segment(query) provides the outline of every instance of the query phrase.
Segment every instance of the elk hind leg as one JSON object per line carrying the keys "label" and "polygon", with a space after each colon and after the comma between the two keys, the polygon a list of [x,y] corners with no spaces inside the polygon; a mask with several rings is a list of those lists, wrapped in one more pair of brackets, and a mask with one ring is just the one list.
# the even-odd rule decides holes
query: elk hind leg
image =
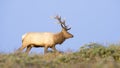
{"label": "elk hind leg", "polygon": [[23,45],[18,49],[18,53],[19,52],[23,51],[26,47],[27,46]]}
{"label": "elk hind leg", "polygon": [[32,47],[30,44],[28,47],[27,45],[27,48],[25,52],[28,54]]}

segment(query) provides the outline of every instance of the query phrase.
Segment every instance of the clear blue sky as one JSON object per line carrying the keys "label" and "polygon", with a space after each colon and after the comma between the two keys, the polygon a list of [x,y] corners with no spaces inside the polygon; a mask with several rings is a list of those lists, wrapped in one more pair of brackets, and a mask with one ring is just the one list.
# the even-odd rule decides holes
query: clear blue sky
{"label": "clear blue sky", "polygon": [[[61,15],[62,17],[66,19],[66,23],[72,27],[72,28],[69,32],[73,34],[75,38],[66,40],[62,45],[57,45],[57,49],[63,51],[70,49],[77,51],[82,45],[92,42],[105,43],[116,43],[120,42],[120,0],[0,0],[0,52],[12,52],[20,47],[22,43],[21,42],[21,37],[24,33],[29,32],[59,32],[61,29],[59,25],[54,23],[57,21],[55,20],[50,18],[50,16],[54,16],[57,14]],[[40,53],[43,52],[43,48],[34,48],[33,47],[32,52],[36,52]]]}

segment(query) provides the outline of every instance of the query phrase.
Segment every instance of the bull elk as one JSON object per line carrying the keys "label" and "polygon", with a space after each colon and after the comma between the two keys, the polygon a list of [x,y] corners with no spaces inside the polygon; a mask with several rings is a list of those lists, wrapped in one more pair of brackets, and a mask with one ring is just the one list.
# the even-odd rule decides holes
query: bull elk
{"label": "bull elk", "polygon": [[66,27],[65,20],[61,20],[61,17],[57,15],[57,16],[54,17],[54,19],[57,19],[62,28],[61,32],[56,33],[46,32],[40,33],[42,32],[31,32],[27,33],[22,36],[22,46],[17,50],[21,52],[22,50],[26,48],[26,51],[24,51],[28,54],[32,47],[44,47],[44,54],[47,53],[47,49],[50,48],[51,48],[56,52],[58,52],[56,48],[55,49],[56,44],[62,44],[66,39],[71,38],[74,36],[67,31],[71,29],[70,27],[69,29],[67,25]]}

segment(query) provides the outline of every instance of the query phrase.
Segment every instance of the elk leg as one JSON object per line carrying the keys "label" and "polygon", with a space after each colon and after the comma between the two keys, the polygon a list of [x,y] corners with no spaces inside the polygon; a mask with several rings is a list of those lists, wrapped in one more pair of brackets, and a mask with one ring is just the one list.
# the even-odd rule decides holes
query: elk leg
{"label": "elk leg", "polygon": [[55,47],[54,45],[52,48],[55,52],[58,52],[56,48]]}
{"label": "elk leg", "polygon": [[19,52],[23,50],[26,46],[22,45],[23,46],[18,49]]}
{"label": "elk leg", "polygon": [[48,53],[47,52],[48,47],[44,47],[44,54]]}
{"label": "elk leg", "polygon": [[32,47],[33,46],[27,46],[27,48],[25,52],[28,54]]}

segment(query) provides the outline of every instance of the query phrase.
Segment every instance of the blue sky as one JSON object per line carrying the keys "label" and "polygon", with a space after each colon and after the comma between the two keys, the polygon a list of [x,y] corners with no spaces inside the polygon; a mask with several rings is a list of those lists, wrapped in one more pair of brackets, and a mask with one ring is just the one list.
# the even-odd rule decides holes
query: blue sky
{"label": "blue sky", "polygon": [[[24,33],[31,32],[53,32],[55,33],[61,31],[61,29],[60,25],[54,23],[57,21],[49,17],[54,16],[58,14],[62,16],[62,18],[65,18],[66,20],[66,24],[70,25],[72,28],[69,32],[73,34],[74,36],[74,38],[66,40],[62,45],[58,45],[56,46],[58,50],[65,51],[66,51],[70,49],[74,51],[76,51],[83,45],[91,42],[106,43],[119,43],[120,41],[120,0],[0,0],[0,44],[0,52],[8,52],[6,53],[12,52],[19,48],[21,45],[21,37]],[[40,53],[43,52],[43,48],[34,48],[33,47],[32,52],[36,52]]]}

